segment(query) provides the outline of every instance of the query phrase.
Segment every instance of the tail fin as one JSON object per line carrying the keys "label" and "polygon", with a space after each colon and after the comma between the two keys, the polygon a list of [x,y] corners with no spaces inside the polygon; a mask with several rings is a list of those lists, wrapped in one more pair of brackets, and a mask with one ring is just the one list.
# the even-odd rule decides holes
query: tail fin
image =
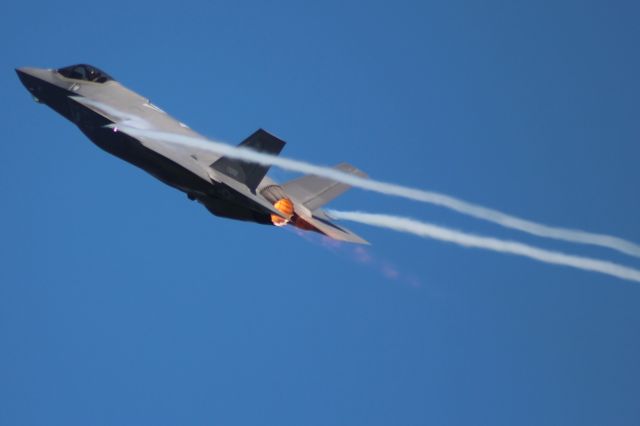
{"label": "tail fin", "polygon": [[[222,157],[210,165],[212,168],[244,184],[245,184],[253,193],[268,171],[270,167],[263,165],[226,157]],[[278,155],[285,145],[285,142],[262,129],[259,129],[243,141],[238,146],[273,155]]]}
{"label": "tail fin", "polygon": [[[348,185],[325,178],[309,175],[301,177],[288,182],[282,185],[285,193],[289,195],[310,210],[314,211],[340,195],[351,187]],[[335,166],[334,168],[343,172],[352,174],[362,177],[367,177],[366,174],[350,164],[342,163]]]}

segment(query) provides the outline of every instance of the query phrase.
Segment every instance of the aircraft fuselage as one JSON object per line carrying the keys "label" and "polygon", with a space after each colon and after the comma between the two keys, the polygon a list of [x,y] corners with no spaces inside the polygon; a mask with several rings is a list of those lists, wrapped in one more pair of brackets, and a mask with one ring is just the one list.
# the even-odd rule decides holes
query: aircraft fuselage
{"label": "aircraft fuselage", "polygon": [[144,98],[112,80],[105,82],[78,81],[66,78],[53,70],[22,68],[16,70],[21,81],[38,102],[45,104],[73,123],[96,145],[105,151],[144,170],[166,184],[186,193],[190,199],[199,201],[212,213],[219,216],[264,224],[272,224],[269,215],[252,207],[243,197],[221,184],[213,181],[201,173],[197,173],[146,147],[136,139],[106,126],[133,117],[151,123],[155,126],[169,131],[196,134],[187,127],[171,117]]}

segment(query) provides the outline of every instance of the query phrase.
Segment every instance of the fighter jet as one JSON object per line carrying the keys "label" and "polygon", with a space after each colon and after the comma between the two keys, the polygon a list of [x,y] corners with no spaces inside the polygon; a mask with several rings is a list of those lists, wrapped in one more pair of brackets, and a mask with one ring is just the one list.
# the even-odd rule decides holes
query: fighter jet
{"label": "fighter jet", "polygon": [[[266,176],[270,166],[247,162],[219,155],[208,149],[202,149],[143,136],[134,137],[126,128],[134,128],[166,132],[193,137],[203,138],[187,126],[169,115],[146,98],[125,87],[102,70],[90,65],[79,64],[57,69],[21,68],[16,69],[19,78],[37,102],[45,104],[73,123],[92,141],[103,150],[144,170],[164,183],[185,193],[189,199],[197,201],[216,216],[276,226],[290,225],[304,230],[317,232],[337,240],[366,244],[367,242],[350,231],[333,223],[321,207],[347,190],[348,185],[316,176],[304,176],[280,185]],[[262,129],[258,129],[238,145],[242,147],[278,156],[285,145],[284,141]],[[334,167],[341,171],[363,177],[365,173],[348,164],[342,163]]]}

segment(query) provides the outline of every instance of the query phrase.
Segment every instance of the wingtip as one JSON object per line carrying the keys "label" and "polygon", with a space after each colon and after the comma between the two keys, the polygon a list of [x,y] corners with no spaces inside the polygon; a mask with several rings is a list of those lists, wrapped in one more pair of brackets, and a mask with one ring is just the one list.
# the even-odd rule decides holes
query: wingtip
{"label": "wingtip", "polygon": [[345,162],[338,163],[334,168],[345,173],[351,174],[356,176],[364,178],[368,178],[369,176],[364,172],[353,165],[349,163]]}

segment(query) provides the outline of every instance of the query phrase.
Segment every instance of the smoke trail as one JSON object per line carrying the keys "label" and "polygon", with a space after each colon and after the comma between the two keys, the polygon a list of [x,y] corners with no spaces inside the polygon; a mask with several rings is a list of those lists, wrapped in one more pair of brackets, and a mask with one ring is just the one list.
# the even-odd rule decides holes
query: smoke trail
{"label": "smoke trail", "polygon": [[440,240],[464,246],[484,249],[527,257],[546,263],[568,266],[584,270],[598,272],[627,280],[640,282],[640,271],[632,268],[606,261],[548,250],[513,241],[503,240],[471,234],[408,218],[389,215],[360,212],[351,212],[332,210],[326,212],[333,218],[363,223],[369,225],[412,234],[422,237]]}
{"label": "smoke trail", "polygon": [[477,205],[443,194],[369,179],[356,176],[330,168],[315,165],[305,162],[271,155],[202,138],[166,132],[155,131],[123,126],[111,125],[133,136],[146,137],[171,143],[186,145],[214,152],[232,158],[278,167],[289,170],[324,177],[366,190],[428,203],[448,208],[467,215],[538,236],[577,243],[589,244],[609,248],[636,257],[640,257],[640,245],[617,237],[571,229],[549,226],[527,220],[492,209]]}

